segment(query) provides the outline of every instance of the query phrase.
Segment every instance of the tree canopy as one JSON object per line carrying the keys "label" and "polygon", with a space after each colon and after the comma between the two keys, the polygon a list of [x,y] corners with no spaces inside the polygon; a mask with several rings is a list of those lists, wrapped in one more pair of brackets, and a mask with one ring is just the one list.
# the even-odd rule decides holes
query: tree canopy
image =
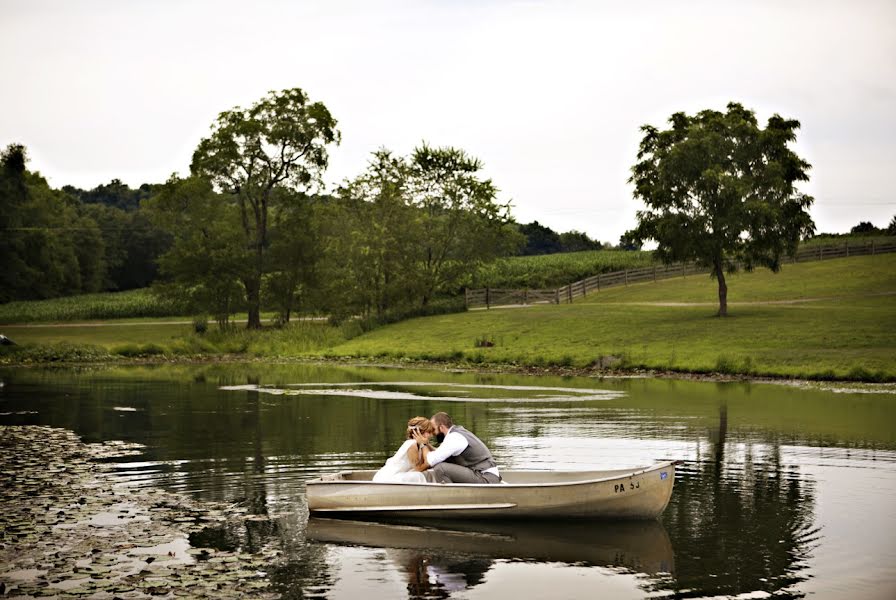
{"label": "tree canopy", "polygon": [[320,181],[321,175],[328,165],[328,145],[339,142],[340,136],[334,119],[324,104],[311,101],[301,89],[295,88],[269,94],[247,109],[235,108],[220,114],[209,137],[202,140],[193,155],[191,170],[193,176],[207,180],[224,204],[233,204],[237,210],[245,247],[250,251],[247,268],[240,274],[240,282],[245,289],[249,328],[261,328],[262,280],[267,268],[265,260],[269,244],[269,230],[270,212],[278,210],[280,201],[289,202],[295,193],[304,192]]}
{"label": "tree canopy", "polygon": [[46,180],[38,174],[27,170],[27,152],[23,145],[10,143],[0,156],[0,263],[0,302],[13,300],[49,298],[62,295],[100,291],[103,287],[106,270],[104,241],[96,222],[86,215],[77,202],[58,190],[51,189]]}
{"label": "tree canopy", "polygon": [[783,256],[794,254],[800,240],[814,231],[814,224],[808,212],[814,198],[798,191],[797,184],[808,180],[809,165],[787,145],[795,140],[799,122],[776,114],[769,118],[764,129],[759,127],[754,112],[737,103],[728,103],[727,112],[705,110],[691,116],[679,112],[670,116],[670,128],[662,130],[650,125],[642,126],[643,136],[629,182],[635,184],[634,196],[647,206],[637,213],[638,226],[625,236],[637,245],[651,239],[657,243],[656,255],[666,262],[691,261],[710,267],[712,276],[718,279],[720,317],[727,315],[727,288],[725,274],[742,267],[748,270],[761,265],[778,272]]}

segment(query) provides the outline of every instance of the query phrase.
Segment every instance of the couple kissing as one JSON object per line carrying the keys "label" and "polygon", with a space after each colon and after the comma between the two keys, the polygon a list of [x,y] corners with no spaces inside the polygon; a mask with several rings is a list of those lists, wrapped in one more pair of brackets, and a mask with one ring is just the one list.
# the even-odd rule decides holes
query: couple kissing
{"label": "couple kissing", "polygon": [[[502,481],[499,471],[490,451],[478,437],[453,421],[447,413],[438,412],[429,419],[422,417],[414,417],[408,421],[407,438],[399,449],[373,477],[373,482],[412,483],[445,483],[496,484]],[[436,437],[438,447],[431,446],[431,437]]]}

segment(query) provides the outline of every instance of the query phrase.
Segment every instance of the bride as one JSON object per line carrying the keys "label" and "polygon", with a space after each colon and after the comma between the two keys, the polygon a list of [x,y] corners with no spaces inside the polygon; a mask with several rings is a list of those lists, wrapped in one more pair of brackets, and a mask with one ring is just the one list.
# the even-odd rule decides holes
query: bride
{"label": "bride", "polygon": [[414,434],[419,433],[425,436],[435,435],[436,431],[429,419],[420,416],[409,419],[407,429],[407,439],[397,451],[373,477],[373,482],[394,482],[425,483],[426,479],[423,473],[416,470],[416,466],[422,463],[422,456],[421,447],[414,441]]}

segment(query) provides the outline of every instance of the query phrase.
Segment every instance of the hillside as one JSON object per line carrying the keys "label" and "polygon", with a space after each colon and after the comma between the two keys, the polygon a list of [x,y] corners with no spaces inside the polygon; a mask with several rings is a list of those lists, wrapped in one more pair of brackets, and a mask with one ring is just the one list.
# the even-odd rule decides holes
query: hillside
{"label": "hillside", "polygon": [[764,270],[729,277],[729,318],[716,318],[716,284],[706,276],[692,276],[607,290],[570,305],[548,305],[478,311],[410,320],[375,330],[326,351],[324,355],[339,356],[425,359],[587,367],[642,368],[697,372],[715,372],[814,378],[896,380],[896,255],[880,255],[787,265],[777,275]]}

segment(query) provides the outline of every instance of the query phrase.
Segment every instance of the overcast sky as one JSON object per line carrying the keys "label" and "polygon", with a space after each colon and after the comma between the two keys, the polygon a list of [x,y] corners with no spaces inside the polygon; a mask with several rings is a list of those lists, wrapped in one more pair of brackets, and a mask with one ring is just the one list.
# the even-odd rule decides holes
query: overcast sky
{"label": "overcast sky", "polygon": [[519,222],[538,221],[560,231],[580,229],[603,241],[614,241],[635,223],[636,202],[626,181],[635,158],[641,124],[663,125],[673,112],[719,109],[734,99],[755,110],[762,124],[773,112],[802,122],[796,150],[814,166],[805,191],[817,197],[812,213],[819,231],[844,232],[863,219],[885,227],[896,212],[896,7],[894,0],[843,2],[806,1],[692,2],[663,0],[630,2],[492,1],[339,2],[100,0],[62,1],[0,0],[0,99],[0,144],[25,143],[35,168],[55,187],[70,184],[89,189],[116,177],[133,186],[187,173],[192,152],[219,112],[254,102],[269,91],[298,86],[327,106],[338,120],[343,143],[332,151],[327,180],[331,186],[360,172],[378,146],[406,155],[420,142],[460,147],[480,158]]}

